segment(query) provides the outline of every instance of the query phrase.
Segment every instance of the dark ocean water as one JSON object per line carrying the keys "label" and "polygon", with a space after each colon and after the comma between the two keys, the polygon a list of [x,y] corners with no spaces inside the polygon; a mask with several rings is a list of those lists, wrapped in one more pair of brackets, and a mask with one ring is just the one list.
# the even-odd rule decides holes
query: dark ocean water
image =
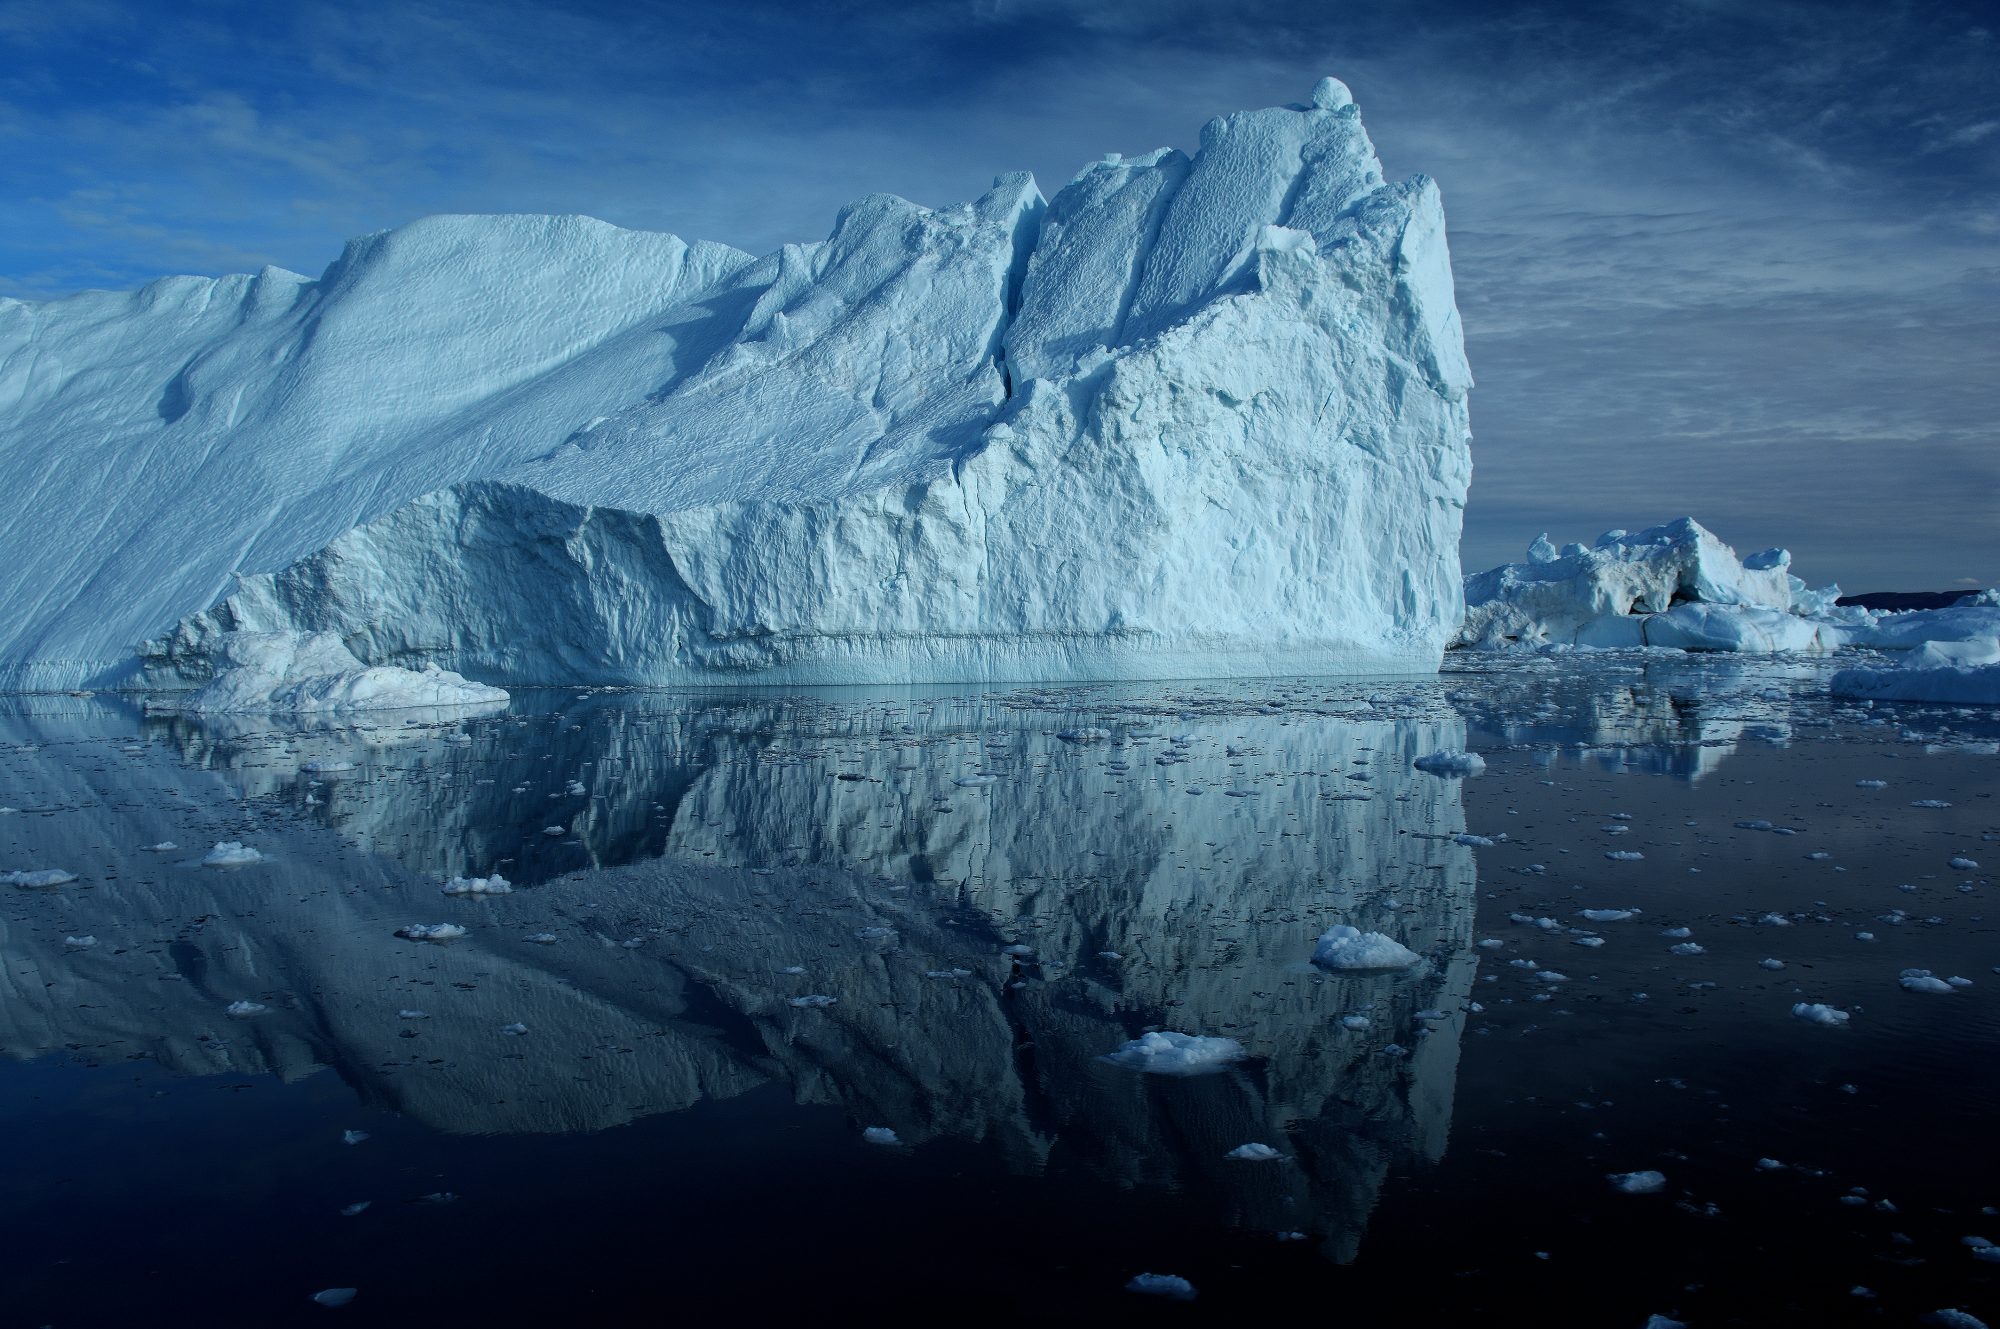
{"label": "dark ocean water", "polygon": [[[735,694],[529,692],[503,714],[397,714],[318,728],[147,719],[117,699],[0,698],[0,873],[62,868],[74,883],[4,890],[0,1325],[577,1324],[1207,1320],[1294,1314],[1330,1323],[1905,1325],[1952,1306],[2000,1323],[2000,1271],[1966,1241],[2000,1240],[1993,1120],[2000,1103],[1999,716],[1967,710],[1832,704],[1818,666],[1596,655],[1480,664],[1436,679]],[[1100,1059],[1149,1029],[1236,1040],[1243,1057],[1207,1075],[1151,1075]],[[1402,971],[1326,972],[1309,964],[1316,936],[1337,923],[1392,935],[1423,957]],[[1424,753],[1470,748],[1489,765],[1467,780],[1414,770]],[[447,878],[497,872],[510,895],[446,897]],[[1127,1291],[1146,1272],[1188,1279],[1192,1302]],[[397,938],[399,927],[452,922],[467,935],[441,944]],[[202,866],[228,840],[262,853],[249,867]],[[1971,981],[1939,994],[1904,989],[1914,969]],[[1848,1012],[1837,1028],[1796,1019],[1800,1002]],[[1650,1170],[1659,1190],[1625,1194],[1608,1178]]]}

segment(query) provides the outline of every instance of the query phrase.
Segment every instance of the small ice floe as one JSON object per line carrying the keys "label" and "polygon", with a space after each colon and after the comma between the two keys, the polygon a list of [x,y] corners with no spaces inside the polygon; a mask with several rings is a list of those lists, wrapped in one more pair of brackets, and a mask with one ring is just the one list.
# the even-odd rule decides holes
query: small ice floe
{"label": "small ice floe", "polygon": [[1179,1276],[1147,1272],[1136,1275],[1125,1286],[1128,1291],[1142,1294],[1167,1297],[1175,1300],[1188,1301],[1195,1299],[1197,1291],[1189,1281]]}
{"label": "small ice floe", "polygon": [[1608,1179],[1613,1188],[1625,1194],[1650,1194],[1662,1191],[1667,1183],[1663,1173],[1653,1170],[1642,1170],[1625,1173],[1611,1174]]}
{"label": "small ice floe", "polygon": [[1120,952],[1109,950],[1097,952],[1097,958],[1112,962],[1120,961],[1124,958]]}
{"label": "small ice floe", "polygon": [[899,1146],[902,1142],[894,1129],[880,1126],[872,1126],[864,1129],[861,1136],[866,1143],[882,1146]]}
{"label": "small ice floe", "polygon": [[1638,916],[1642,911],[1636,908],[1618,909],[1587,909],[1579,910],[1580,916],[1589,921],[1600,923],[1626,921]]}
{"label": "small ice floe", "polygon": [[264,1004],[248,1000],[238,1000],[229,1004],[225,1009],[225,1013],[232,1018],[250,1018],[265,1012],[269,1008]]}
{"label": "small ice floe", "polygon": [[1956,856],[1949,860],[1949,866],[1956,871],[1976,871],[1979,867],[1978,861],[1962,856]]}
{"label": "small ice floe", "polygon": [[1267,1144],[1253,1142],[1243,1144],[1229,1151],[1225,1157],[1233,1160],[1259,1162],[1279,1160],[1283,1155],[1277,1149]]}
{"label": "small ice floe", "polygon": [[476,877],[470,878],[454,876],[441,888],[441,893],[448,896],[493,896],[513,893],[513,886],[497,872],[487,877]]}
{"label": "small ice floe", "polygon": [[349,1287],[338,1287],[325,1289],[311,1295],[310,1300],[320,1305],[331,1308],[343,1307],[352,1302],[358,1293],[357,1289]]}
{"label": "small ice floe", "polygon": [[1540,981],[1553,984],[1570,981],[1567,975],[1557,971],[1544,969],[1535,972],[1535,978]]}
{"label": "small ice floe", "polygon": [[179,847],[175,842],[168,840],[144,847],[146,852],[163,853],[177,851]]}
{"label": "small ice floe", "polygon": [[549,932],[537,932],[527,936],[523,939],[530,943],[542,945],[553,945],[558,941],[557,935]]}
{"label": "small ice floe", "polygon": [[1366,1016],[1355,1014],[1351,1014],[1342,1017],[1340,1022],[1343,1027],[1351,1031],[1362,1031],[1371,1027],[1372,1021]]}
{"label": "small ice floe", "polygon": [[1607,860],[1625,862],[1643,860],[1644,854],[1638,851],[1615,850],[1617,851],[1606,851],[1604,856]]}
{"label": "small ice floe", "polygon": [[1875,934],[1870,931],[1860,931],[1855,934],[1855,939],[1866,942],[1871,942],[1875,940]]}
{"label": "small ice floe", "polygon": [[1734,824],[1735,828],[1760,831],[1769,831],[1774,829],[1774,822],[1762,819],[1737,820]]}
{"label": "small ice floe", "polygon": [[1941,1308],[1924,1317],[1924,1323],[1941,1327],[1941,1329],[1988,1329],[1986,1322],[1966,1311],[1956,1308]]}
{"label": "small ice floe", "polygon": [[552,825],[543,827],[542,835],[553,838],[563,836],[567,834],[567,828],[556,825]]}
{"label": "small ice floe", "polygon": [[0,815],[11,815],[18,814],[19,809],[9,806],[0,806]]}
{"label": "small ice floe", "polygon": [[835,1003],[837,998],[823,994],[810,994],[789,999],[789,1005],[798,1008],[823,1008]]}
{"label": "small ice floe", "polygon": [[265,861],[265,856],[256,849],[237,842],[217,842],[205,857],[200,861],[200,866],[212,868],[230,868],[254,865]]}
{"label": "small ice floe", "polygon": [[341,1208],[339,1212],[343,1217],[354,1217],[366,1211],[372,1205],[372,1201],[367,1200],[352,1203]]}
{"label": "small ice floe", "polygon": [[1461,833],[1453,837],[1455,843],[1471,847],[1494,847],[1496,843],[1494,839],[1479,835],[1468,833]]}
{"label": "small ice floe", "polygon": [[364,1130],[349,1129],[342,1132],[341,1142],[345,1145],[351,1146],[360,1144],[370,1138],[370,1134]]}
{"label": "small ice floe", "polygon": [[78,949],[87,949],[99,945],[98,940],[92,933],[79,936],[73,935],[66,935],[63,943],[67,948]]}
{"label": "small ice floe", "polygon": [[301,765],[301,771],[313,774],[322,774],[346,772],[355,769],[353,763],[340,760],[312,760]]}
{"label": "small ice floe", "polygon": [[1476,944],[1479,948],[1488,949],[1498,949],[1503,948],[1506,944],[1503,940],[1495,938],[1486,938],[1478,941]]}
{"label": "small ice floe", "polygon": [[1321,935],[1316,942],[1311,962],[1326,968],[1340,970],[1377,970],[1406,968],[1419,962],[1420,956],[1393,938],[1377,932],[1364,932],[1348,925],[1336,925]]}
{"label": "small ice floe", "polygon": [[1933,799],[1915,800],[1909,805],[1914,808],[1933,810],[1941,810],[1948,809],[1953,805],[1945,801]]}
{"label": "small ice floe", "polygon": [[1688,1329],[1687,1323],[1661,1314],[1655,1313],[1650,1316],[1643,1329]]}
{"label": "small ice floe", "polygon": [[1685,926],[1662,929],[1660,935],[1670,938],[1679,938],[1683,939],[1691,936],[1691,929]]}
{"label": "small ice floe", "polygon": [[1918,993],[1947,994],[1955,990],[1952,982],[1934,976],[1932,970],[1912,968],[1901,971],[1898,984],[1905,990]]}
{"label": "small ice floe", "polygon": [[1245,1057],[1245,1052],[1241,1044],[1230,1038],[1155,1031],[1128,1042],[1100,1059],[1109,1063],[1155,1074],[1192,1075],[1216,1072]]}
{"label": "small ice floe", "polygon": [[1865,789],[1882,789],[1887,787],[1887,781],[1879,779],[1860,779],[1855,782],[1855,787]]}
{"label": "small ice floe", "polygon": [[955,786],[967,788],[976,788],[988,786],[996,782],[999,777],[989,774],[980,773],[957,778],[953,782]]}
{"label": "small ice floe", "polygon": [[866,926],[856,930],[854,935],[859,939],[866,940],[879,940],[891,937],[896,933],[893,928],[882,926]]}
{"label": "small ice floe", "polygon": [[1002,948],[1002,954],[1018,958],[1030,958],[1035,954],[1034,948],[1025,944],[1016,943]]}
{"label": "small ice floe", "polygon": [[586,788],[580,781],[572,780],[567,783],[565,793],[569,796],[584,796],[587,792]]}
{"label": "small ice floe", "polygon": [[793,965],[781,968],[777,972],[784,975],[803,975],[806,971],[805,967],[800,965]]}
{"label": "small ice floe", "polygon": [[1112,736],[1110,729],[1099,727],[1088,726],[1079,728],[1059,731],[1056,736],[1060,740],[1072,743],[1086,743],[1108,741]]}
{"label": "small ice floe", "polygon": [[399,1009],[397,1013],[398,1018],[406,1020],[418,1020],[430,1018],[427,1012],[417,1009]]}
{"label": "small ice floe", "polygon": [[524,1036],[529,1032],[529,1028],[524,1023],[516,1022],[501,1026],[500,1033],[511,1036]]}
{"label": "small ice floe", "polygon": [[1781,960],[1774,958],[1766,958],[1758,962],[1760,968],[1773,971],[1785,969],[1785,963]]}
{"label": "small ice floe", "polygon": [[1791,1007],[1795,1018],[1811,1024],[1833,1027],[1845,1025],[1850,1019],[1849,1013],[1822,1003],[1810,1003],[1800,1002]]}
{"label": "small ice floe", "polygon": [[40,869],[42,870],[16,871],[0,875],[0,883],[11,885],[24,889],[49,889],[69,884],[78,880],[77,875],[60,869]]}
{"label": "small ice floe", "polygon": [[1591,948],[1602,947],[1605,943],[1605,938],[1591,934],[1574,937],[1572,944]]}
{"label": "small ice floe", "polygon": [[1679,943],[1669,948],[1670,953],[1677,955],[1688,956],[1700,955],[1705,953],[1705,948],[1698,943],[1690,941]]}
{"label": "small ice floe", "polygon": [[1486,768],[1485,760],[1477,754],[1452,750],[1443,750],[1418,757],[1413,764],[1416,769],[1443,778],[1453,778],[1482,774]]}
{"label": "small ice floe", "polygon": [[1774,912],[1768,912],[1757,921],[1762,925],[1783,927],[1792,925],[1792,920],[1784,915]]}
{"label": "small ice floe", "polygon": [[973,970],[957,967],[951,968],[928,970],[925,975],[927,978],[956,980],[971,977]]}
{"label": "small ice floe", "polygon": [[1764,1171],[1773,1171],[1780,1170],[1785,1166],[1781,1161],[1768,1157],[1758,1159],[1755,1165],[1757,1169]]}
{"label": "small ice floe", "polygon": [[455,1192],[441,1191],[426,1194],[418,1198],[417,1203],[429,1205],[447,1205],[456,1202],[459,1198]]}
{"label": "small ice floe", "polygon": [[413,941],[432,942],[444,942],[464,937],[468,930],[460,925],[446,922],[433,924],[414,924],[398,929],[394,935]]}

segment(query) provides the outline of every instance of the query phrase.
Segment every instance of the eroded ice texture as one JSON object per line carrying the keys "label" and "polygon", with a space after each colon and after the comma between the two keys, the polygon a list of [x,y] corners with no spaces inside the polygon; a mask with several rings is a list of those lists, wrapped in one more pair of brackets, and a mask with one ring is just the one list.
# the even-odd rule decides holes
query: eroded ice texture
{"label": "eroded ice texture", "polygon": [[355,241],[317,281],[280,270],[39,303],[0,300],[0,473],[19,502],[117,537],[52,540],[27,522],[0,549],[0,685],[54,687],[128,678],[141,640],[147,679],[166,686],[203,685],[226,667],[231,633],[330,633],[365,666],[452,669],[490,685],[562,680],[668,683],[1127,677],[1432,670],[1463,615],[1456,547],[1469,472],[1466,366],[1437,187],[1424,177],[1387,183],[1351,99],[1330,83],[1310,105],[1231,114],[1209,123],[1193,156],[1170,150],[1093,164],[1046,204],[1029,176],[1004,176],[978,201],[935,211],[883,194],[849,205],[826,240],[762,257],[573,217],[436,217]]}

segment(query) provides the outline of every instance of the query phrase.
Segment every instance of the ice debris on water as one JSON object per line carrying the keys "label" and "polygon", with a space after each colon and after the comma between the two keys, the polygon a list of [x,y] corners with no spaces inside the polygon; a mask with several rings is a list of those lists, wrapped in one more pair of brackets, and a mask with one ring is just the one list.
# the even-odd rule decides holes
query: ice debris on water
{"label": "ice debris on water", "polygon": [[348,1129],[343,1131],[341,1141],[344,1145],[352,1146],[357,1145],[369,1139],[371,1135],[367,1131],[355,1129]]}
{"label": "ice debris on water", "polygon": [[175,842],[168,840],[144,847],[147,852],[161,853],[177,851],[179,847]]}
{"label": "ice debris on water", "polygon": [[1351,1014],[1341,1017],[1342,1026],[1351,1031],[1358,1031],[1365,1030],[1371,1027],[1372,1021],[1366,1016],[1355,1014]]}
{"label": "ice debris on water", "polygon": [[343,1307],[352,1302],[358,1293],[357,1289],[349,1287],[336,1287],[322,1290],[311,1295],[310,1299],[319,1305],[331,1308]]}
{"label": "ice debris on water", "polygon": [[823,1008],[835,1003],[837,998],[823,994],[810,994],[792,998],[788,1001],[790,1005],[797,1008]]}
{"label": "ice debris on water", "polygon": [[1579,911],[1580,916],[1590,921],[1599,923],[1625,921],[1638,916],[1642,911],[1635,908],[1619,909],[1587,908]]}
{"label": "ice debris on water", "polygon": [[1666,1182],[1664,1174],[1654,1170],[1641,1170],[1625,1173],[1611,1174],[1608,1179],[1614,1189],[1627,1194],[1645,1194],[1656,1193],[1664,1189]]}
{"label": "ice debris on water", "polygon": [[339,1213],[344,1217],[354,1217],[364,1212],[372,1205],[372,1201],[365,1200],[346,1205],[340,1209]]}
{"label": "ice debris on water", "polygon": [[213,868],[227,868],[253,865],[265,861],[265,857],[260,851],[239,842],[224,841],[216,843],[206,856],[201,860],[201,866]]}
{"label": "ice debris on water", "polygon": [[419,1009],[405,1008],[397,1011],[398,1018],[406,1020],[417,1020],[430,1018],[428,1013]]}
{"label": "ice debris on water", "polygon": [[1808,1023],[1831,1027],[1845,1025],[1850,1019],[1850,1013],[1822,1003],[1811,1003],[1799,1002],[1792,1007],[1792,1013],[1795,1018]]}
{"label": "ice debris on water", "polygon": [[1960,979],[1948,980],[1936,977],[1930,969],[1909,968],[1902,971],[1899,977],[1899,983],[1902,988],[1910,992],[1941,994],[1953,992],[1957,986],[1969,986],[1969,981]]}
{"label": "ice debris on water", "polygon": [[63,944],[67,947],[75,949],[88,949],[98,945],[98,939],[93,934],[78,935],[66,935]]}
{"label": "ice debris on water", "polygon": [[470,878],[455,876],[448,880],[441,889],[441,893],[450,896],[489,896],[513,893],[513,886],[497,872],[487,877],[476,877]]}
{"label": "ice debris on water", "polygon": [[432,924],[414,924],[398,929],[394,935],[413,941],[436,942],[447,941],[467,936],[467,929],[460,925],[447,922]]}
{"label": "ice debris on water", "polygon": [[238,1000],[229,1004],[225,1009],[226,1014],[234,1018],[248,1018],[264,1012],[269,1008],[264,1004],[248,1000]]}
{"label": "ice debris on water", "polygon": [[1204,1074],[1219,1071],[1246,1056],[1242,1045],[1231,1038],[1156,1031],[1147,1033],[1122,1045],[1100,1059],[1110,1063],[1150,1073],[1180,1075]]}
{"label": "ice debris on water", "polygon": [[15,871],[0,875],[0,883],[27,889],[46,889],[67,885],[78,880],[77,875],[60,869],[40,869],[42,870]]}
{"label": "ice debris on water", "polygon": [[1669,948],[1672,954],[1687,956],[1705,954],[1705,948],[1698,943],[1692,942],[1681,942]]}
{"label": "ice debris on water", "polygon": [[1691,929],[1685,926],[1679,926],[1662,930],[1660,935],[1670,938],[1686,938],[1691,936]]}
{"label": "ice debris on water", "polygon": [[1941,810],[1948,809],[1953,805],[1945,801],[1933,799],[1915,800],[1909,805],[1914,808],[1933,810]]}
{"label": "ice debris on water", "polygon": [[502,1026],[500,1032],[506,1035],[515,1036],[524,1036],[529,1032],[529,1028],[524,1023],[516,1022]]}
{"label": "ice debris on water", "polygon": [[1606,851],[1604,856],[1607,860],[1625,862],[1643,860],[1644,854],[1638,851],[1616,850],[1618,851]]}
{"label": "ice debris on water", "polygon": [[1406,968],[1419,962],[1420,957],[1406,946],[1382,933],[1361,931],[1349,925],[1335,925],[1317,939],[1311,962],[1326,968],[1342,970],[1370,970]]}
{"label": "ice debris on water", "polygon": [[863,1130],[862,1137],[866,1143],[883,1146],[896,1146],[902,1143],[896,1131],[891,1128],[871,1125]]}
{"label": "ice debris on water", "polygon": [[1956,856],[1949,860],[1949,866],[1953,869],[1959,871],[1976,871],[1979,867],[1978,861],[1962,856]]}
{"label": "ice debris on water", "polygon": [[542,831],[543,835],[551,838],[560,837],[567,834],[567,828],[559,825],[550,825],[544,827]]}
{"label": "ice debris on water", "polygon": [[1417,770],[1442,777],[1458,777],[1478,775],[1486,769],[1484,758],[1477,754],[1453,750],[1444,750],[1419,756],[1413,763]]}
{"label": "ice debris on water", "polygon": [[1225,1156],[1233,1160],[1258,1162],[1279,1160],[1282,1156],[1279,1150],[1267,1144],[1252,1142],[1240,1145],[1228,1152]]}
{"label": "ice debris on water", "polygon": [[1461,833],[1453,837],[1455,843],[1470,847],[1494,847],[1496,843],[1494,839],[1479,835],[1467,833]]}
{"label": "ice debris on water", "polygon": [[1185,1301],[1192,1300],[1197,1296],[1196,1290],[1188,1280],[1178,1276],[1146,1272],[1135,1276],[1125,1285],[1128,1291]]}
{"label": "ice debris on water", "polygon": [[530,943],[542,945],[551,945],[556,943],[558,939],[555,933],[543,932],[537,932],[526,936],[524,940]]}
{"label": "ice debris on water", "polygon": [[1785,969],[1785,963],[1781,960],[1774,958],[1766,958],[1758,962],[1761,968],[1774,971]]}

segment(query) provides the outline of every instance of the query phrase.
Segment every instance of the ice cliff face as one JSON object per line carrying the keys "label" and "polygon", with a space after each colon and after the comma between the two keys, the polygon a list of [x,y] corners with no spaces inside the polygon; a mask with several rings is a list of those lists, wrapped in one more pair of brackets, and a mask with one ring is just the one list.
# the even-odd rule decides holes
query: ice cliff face
{"label": "ice cliff face", "polygon": [[0,301],[0,469],[33,509],[83,515],[62,541],[17,522],[0,597],[0,686],[51,687],[129,679],[141,639],[151,682],[206,682],[231,632],[330,632],[365,665],[451,668],[486,683],[936,680],[1431,670],[1462,616],[1456,545],[1469,471],[1465,364],[1437,190],[1427,179],[1387,184],[1346,89],[1326,79],[1310,104],[1215,119],[1194,156],[1170,150],[1093,164],[1046,204],[1027,176],[1004,177],[978,202],[938,211],[879,195],[846,208],[828,239],[761,258],[574,218],[435,218],[357,242],[318,282],[276,271],[35,305]]}

